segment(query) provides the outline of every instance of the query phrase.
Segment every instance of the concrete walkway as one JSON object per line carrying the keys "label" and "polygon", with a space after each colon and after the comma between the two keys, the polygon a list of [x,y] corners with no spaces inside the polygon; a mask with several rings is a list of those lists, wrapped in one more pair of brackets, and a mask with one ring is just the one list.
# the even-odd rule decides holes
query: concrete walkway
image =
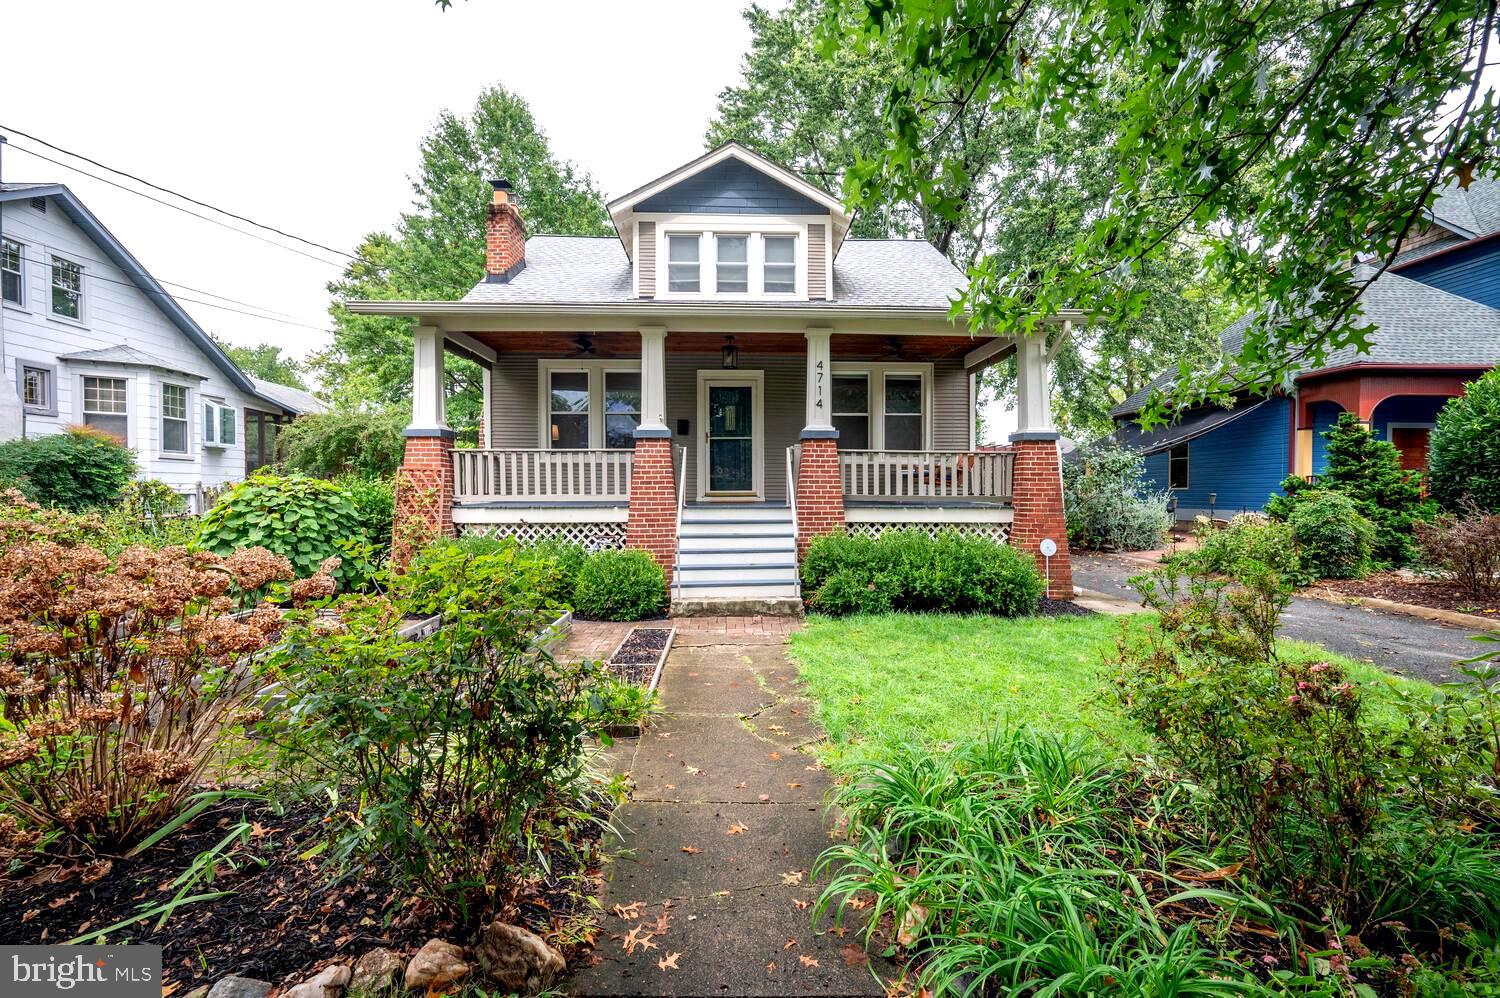
{"label": "concrete walkway", "polygon": [[[786,623],[770,617],[765,625],[731,622],[713,626],[688,623],[680,629],[662,675],[661,693],[669,716],[657,721],[637,742],[617,742],[613,762],[635,781],[634,798],[616,813],[615,822],[624,838],[606,884],[604,925],[591,966],[580,968],[567,983],[574,995],[872,995],[884,995],[851,925],[841,936],[826,922],[814,933],[810,911],[819,891],[809,883],[812,863],[831,842],[823,802],[831,780],[805,748],[820,736],[784,653]],[[878,967],[888,980],[892,968]]]}
{"label": "concrete walkway", "polygon": [[[1350,658],[1370,662],[1387,671],[1437,682],[1465,679],[1455,667],[1455,662],[1482,653],[1487,647],[1470,640],[1471,630],[1398,614],[1295,596],[1282,618],[1282,636],[1315,643]],[[1073,554],[1072,559],[1073,581],[1079,587],[1140,602],[1138,595],[1126,584],[1129,577],[1149,571],[1151,566],[1134,558],[1111,555]]]}

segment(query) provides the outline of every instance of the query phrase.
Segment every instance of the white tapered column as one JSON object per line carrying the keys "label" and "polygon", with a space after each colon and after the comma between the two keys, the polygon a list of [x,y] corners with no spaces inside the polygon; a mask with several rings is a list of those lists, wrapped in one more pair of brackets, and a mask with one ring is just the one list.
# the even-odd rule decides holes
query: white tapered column
{"label": "white tapered column", "polygon": [[671,436],[664,419],[665,403],[665,338],[667,334],[665,327],[657,326],[640,327],[641,347],[642,420],[636,435],[642,437],[641,430],[651,431],[648,436]]}
{"label": "white tapered column", "polygon": [[836,432],[831,421],[831,329],[810,326],[804,331],[807,344],[806,365],[806,413],[802,439],[823,437],[836,439]]}
{"label": "white tapered column", "polygon": [[442,432],[452,433],[446,421],[445,400],[444,334],[435,326],[417,326],[414,330],[412,410],[412,420],[408,427],[408,436],[420,436],[437,435]]}

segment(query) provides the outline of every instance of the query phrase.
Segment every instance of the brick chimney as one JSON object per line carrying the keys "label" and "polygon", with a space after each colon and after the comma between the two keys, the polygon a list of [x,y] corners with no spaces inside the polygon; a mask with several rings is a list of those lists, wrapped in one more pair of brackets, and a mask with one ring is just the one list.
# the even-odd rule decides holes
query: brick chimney
{"label": "brick chimney", "polygon": [[487,210],[486,257],[486,283],[506,283],[525,268],[525,251],[526,231],[514,198],[512,185],[507,179],[492,180],[493,194],[492,201]]}

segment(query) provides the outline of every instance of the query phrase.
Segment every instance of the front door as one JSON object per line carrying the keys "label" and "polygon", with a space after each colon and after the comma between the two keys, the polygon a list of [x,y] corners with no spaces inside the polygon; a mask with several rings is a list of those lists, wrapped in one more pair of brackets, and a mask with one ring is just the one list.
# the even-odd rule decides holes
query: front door
{"label": "front door", "polygon": [[762,381],[757,377],[719,375],[703,376],[700,382],[700,424],[701,428],[699,460],[701,492],[704,498],[735,499],[754,499],[759,497],[761,473],[760,449],[762,413],[759,396]]}
{"label": "front door", "polygon": [[1399,452],[1401,467],[1409,471],[1426,471],[1428,463],[1430,427],[1391,427],[1391,441]]}

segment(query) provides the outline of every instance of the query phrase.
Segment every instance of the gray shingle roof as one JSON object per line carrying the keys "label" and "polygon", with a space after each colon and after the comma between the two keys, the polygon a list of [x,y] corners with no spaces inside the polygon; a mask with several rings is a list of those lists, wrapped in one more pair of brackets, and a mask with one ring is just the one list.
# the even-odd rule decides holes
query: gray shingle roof
{"label": "gray shingle roof", "polygon": [[[1360,353],[1352,346],[1333,351],[1317,369],[1331,369],[1360,363],[1472,365],[1477,367],[1500,366],[1500,311],[1388,271],[1372,282],[1361,297],[1364,318],[1376,326],[1368,353]],[[1170,384],[1176,376],[1175,369],[1160,376],[1110,411],[1117,418],[1138,411],[1154,391]],[[1221,334],[1221,347],[1226,355],[1237,354],[1253,315],[1247,313]]]}
{"label": "gray shingle roof", "polygon": [[305,390],[250,376],[259,396],[278,405],[295,415],[326,411],[328,407],[315,396]]}
{"label": "gray shingle roof", "polygon": [[[526,267],[506,283],[479,283],[464,297],[463,302],[515,305],[606,304],[633,302],[631,265],[618,239],[611,237],[587,237],[536,235],[526,241]],[[883,306],[944,309],[966,283],[962,273],[925,240],[870,240],[846,239],[834,263],[833,299],[825,301],[801,301],[785,303],[797,306]],[[672,300],[666,295],[659,295],[657,300]]]}
{"label": "gray shingle roof", "polygon": [[[156,356],[127,345],[115,345],[59,355],[58,360],[151,367],[183,373],[182,368]],[[201,374],[193,376],[201,378]]]}
{"label": "gray shingle roof", "polygon": [[1474,177],[1466,191],[1453,183],[1442,189],[1431,210],[1439,222],[1450,223],[1479,237],[1500,231],[1500,180],[1489,177]]}

